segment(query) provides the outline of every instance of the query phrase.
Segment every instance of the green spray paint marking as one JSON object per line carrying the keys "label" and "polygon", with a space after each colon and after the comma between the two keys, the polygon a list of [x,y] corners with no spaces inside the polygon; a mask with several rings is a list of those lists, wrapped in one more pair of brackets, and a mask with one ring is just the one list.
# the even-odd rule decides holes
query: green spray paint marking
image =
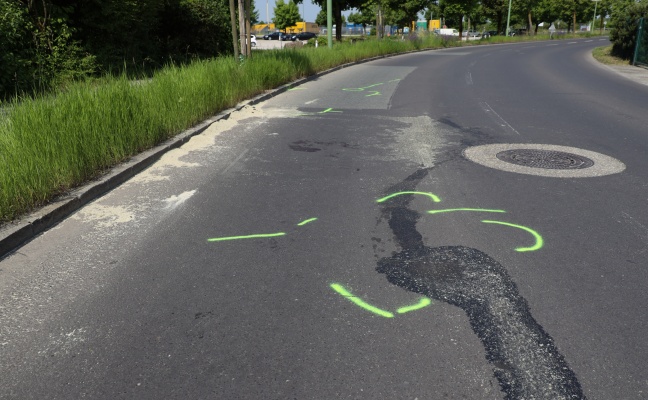
{"label": "green spray paint marking", "polygon": [[306,90],[307,90],[307,88],[295,87],[297,88],[291,88],[286,91]]}
{"label": "green spray paint marking", "polygon": [[226,237],[214,238],[208,239],[208,242],[214,242],[234,240],[247,239],[262,238],[266,238],[282,236],[286,235],[286,233],[282,232],[277,232],[279,233],[263,234],[258,234],[239,236]]}
{"label": "green spray paint marking", "polygon": [[358,92],[363,91],[366,89],[384,84],[382,83],[378,83],[376,84],[370,85],[365,87],[355,88],[344,88],[341,90],[345,91]]}
{"label": "green spray paint marking", "polygon": [[322,111],[318,112],[318,114],[322,114],[331,112],[336,113],[342,113],[342,111],[334,111],[333,108],[330,108],[326,109]]}
{"label": "green spray paint marking", "polygon": [[371,305],[365,302],[348,291],[341,285],[336,283],[329,285],[339,294],[345,297],[352,302],[362,308],[373,313],[381,316],[387,318],[392,318],[394,317],[393,313],[386,311]]}
{"label": "green spray paint marking", "polygon": [[311,219],[307,219],[297,224],[297,226],[302,226],[314,221],[315,221],[319,218],[309,218]]}
{"label": "green spray paint marking", "polygon": [[516,251],[521,252],[536,251],[543,247],[543,238],[537,232],[530,228],[523,226],[505,222],[499,221],[484,220],[480,222],[486,223],[490,223],[503,225],[512,227],[520,229],[525,231],[533,235],[536,240],[535,245],[530,247],[520,247],[515,249]]}
{"label": "green spray paint marking", "polygon": [[372,91],[372,94],[369,94],[364,97],[378,96],[381,95],[381,92],[377,91]]}
{"label": "green spray paint marking", "polygon": [[394,79],[387,82],[389,82],[389,83],[393,82],[397,82],[401,80],[402,79]]}
{"label": "green spray paint marking", "polygon": [[394,197],[402,195],[422,195],[430,197],[434,202],[441,202],[440,198],[432,193],[426,192],[406,191],[404,192],[400,192],[389,195],[380,199],[376,200],[379,204],[380,203],[384,202]]}
{"label": "green spray paint marking", "polygon": [[427,211],[427,213],[432,214],[436,214],[450,212],[464,211],[473,212],[483,212],[500,213],[504,213],[507,211],[501,210],[489,209],[467,208],[456,208],[454,209],[445,209],[433,210]]}
{"label": "green spray paint marking", "polygon": [[429,298],[421,298],[418,304],[413,305],[399,308],[396,313],[402,314],[413,311],[421,309],[433,303],[432,302]]}

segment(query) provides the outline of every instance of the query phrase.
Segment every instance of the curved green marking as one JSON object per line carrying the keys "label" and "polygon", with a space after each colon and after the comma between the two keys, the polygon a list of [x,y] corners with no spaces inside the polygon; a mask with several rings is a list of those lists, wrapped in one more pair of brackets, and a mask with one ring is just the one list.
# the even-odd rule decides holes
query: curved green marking
{"label": "curved green marking", "polygon": [[432,214],[444,213],[449,212],[465,211],[474,212],[483,212],[500,213],[504,213],[507,211],[503,210],[488,209],[468,208],[456,208],[454,209],[445,209],[433,210],[427,211],[427,213]]}
{"label": "curved green marking", "polygon": [[371,305],[365,302],[348,291],[341,285],[336,283],[329,285],[339,294],[345,297],[352,302],[362,308],[373,313],[381,316],[387,318],[392,318],[394,317],[393,313],[386,311]]}
{"label": "curved green marking", "polygon": [[316,221],[318,218],[314,217],[316,218],[313,218],[307,219],[297,224],[297,226],[302,226],[308,224],[308,223]]}
{"label": "curved green marking", "polygon": [[519,247],[514,250],[521,252],[536,251],[543,247],[544,242],[542,236],[532,229],[527,227],[510,223],[499,221],[483,220],[480,222],[486,223],[490,223],[503,225],[512,227],[520,229],[525,231],[533,235],[536,241],[535,245],[528,247]]}
{"label": "curved green marking", "polygon": [[433,303],[432,302],[429,298],[421,298],[418,304],[413,305],[399,308],[396,313],[402,314],[413,311],[421,309]]}
{"label": "curved green marking", "polygon": [[369,94],[364,97],[367,97],[376,96],[381,95],[381,92],[377,91],[372,91],[371,90],[372,94]]}
{"label": "curved green marking", "polygon": [[426,192],[407,191],[403,192],[400,192],[389,195],[380,199],[376,200],[379,204],[386,201],[394,197],[402,195],[422,195],[430,197],[434,202],[441,202],[440,198],[432,193]]}
{"label": "curved green marking", "polygon": [[282,236],[286,235],[286,233],[282,232],[277,232],[279,233],[263,234],[258,234],[239,236],[212,238],[208,239],[208,242],[214,242],[245,239],[262,238],[266,238]]}

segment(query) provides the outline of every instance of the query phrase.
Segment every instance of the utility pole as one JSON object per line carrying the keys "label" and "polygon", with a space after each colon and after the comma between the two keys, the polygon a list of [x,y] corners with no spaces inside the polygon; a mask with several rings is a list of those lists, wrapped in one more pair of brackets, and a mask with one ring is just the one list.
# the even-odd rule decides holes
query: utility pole
{"label": "utility pole", "polygon": [[509,34],[510,20],[511,10],[512,0],[509,0],[508,11],[507,23],[506,30],[506,36],[510,35]]}
{"label": "utility pole", "polygon": [[243,57],[247,57],[247,48],[245,28],[246,27],[245,20],[245,9],[244,0],[239,0],[238,5],[239,3],[239,26],[240,38],[241,54]]}

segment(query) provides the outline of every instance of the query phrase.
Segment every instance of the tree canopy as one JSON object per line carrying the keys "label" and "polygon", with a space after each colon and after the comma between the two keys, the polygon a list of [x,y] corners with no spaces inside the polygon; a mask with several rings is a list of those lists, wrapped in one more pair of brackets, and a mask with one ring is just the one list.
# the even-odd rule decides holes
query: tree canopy
{"label": "tree canopy", "polygon": [[273,20],[276,27],[280,30],[284,30],[288,27],[293,26],[301,19],[298,8],[295,2],[291,0],[287,3],[283,0],[276,0],[274,11],[275,16]]}

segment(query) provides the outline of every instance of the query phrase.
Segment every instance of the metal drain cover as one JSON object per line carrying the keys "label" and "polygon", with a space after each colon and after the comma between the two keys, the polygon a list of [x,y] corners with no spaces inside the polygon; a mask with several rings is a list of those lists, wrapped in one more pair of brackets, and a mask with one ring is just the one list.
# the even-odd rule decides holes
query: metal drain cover
{"label": "metal drain cover", "polygon": [[462,152],[467,159],[484,166],[508,172],[558,178],[579,178],[603,176],[622,172],[625,168],[625,164],[616,159],[603,154],[573,147],[543,144],[492,144],[469,147]]}
{"label": "metal drain cover", "polygon": [[524,149],[516,149],[512,150],[508,150],[497,153],[496,157],[500,160],[510,163],[534,168],[553,169],[563,170],[588,168],[594,166],[594,161],[586,157],[570,153],[550,150]]}

